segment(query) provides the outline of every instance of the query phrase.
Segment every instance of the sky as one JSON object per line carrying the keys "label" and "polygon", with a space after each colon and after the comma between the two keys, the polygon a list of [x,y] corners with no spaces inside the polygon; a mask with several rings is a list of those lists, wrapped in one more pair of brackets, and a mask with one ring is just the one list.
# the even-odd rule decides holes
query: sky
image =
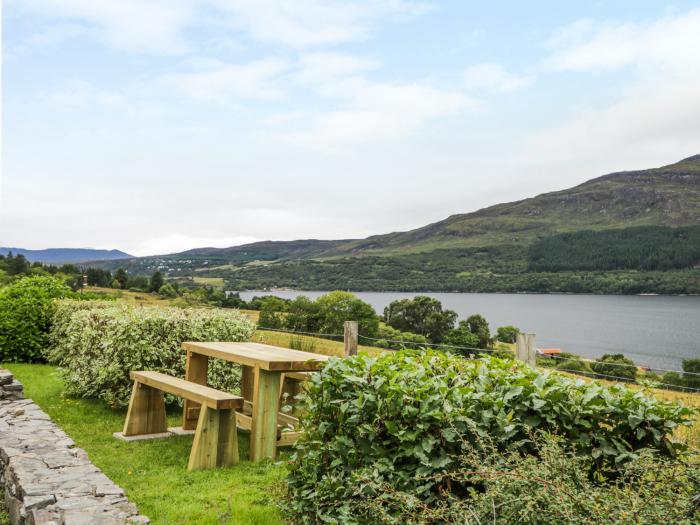
{"label": "sky", "polygon": [[453,215],[572,186],[608,172],[661,166],[700,152],[700,2],[618,1],[605,2],[376,0],[372,1],[262,0],[5,0],[2,4],[2,171],[0,177],[0,245],[28,248],[69,247],[117,248],[136,255],[169,253],[204,246],[224,247],[262,240],[359,238],[374,234],[409,230]]}

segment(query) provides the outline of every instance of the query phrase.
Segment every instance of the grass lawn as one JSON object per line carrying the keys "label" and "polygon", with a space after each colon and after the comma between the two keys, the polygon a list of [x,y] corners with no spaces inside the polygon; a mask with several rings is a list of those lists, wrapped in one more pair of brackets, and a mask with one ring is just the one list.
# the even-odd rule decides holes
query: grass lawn
{"label": "grass lawn", "polygon": [[[247,461],[248,449],[248,436],[244,433],[238,433],[242,463],[231,468],[191,472],[185,470],[193,437],[172,437],[167,439],[130,443],[120,441],[112,437],[113,432],[121,430],[125,415],[124,411],[112,411],[98,401],[66,398],[62,396],[62,383],[56,367],[47,365],[7,364],[2,366],[9,368],[24,385],[26,397],[33,399],[79,446],[87,451],[92,461],[106,473],[112,480],[123,488],[142,513],[150,517],[154,524],[211,524],[274,525],[283,523],[281,512],[276,506],[282,495],[282,481],[287,471],[281,463],[266,462],[254,464]],[[169,414],[169,425],[176,426],[180,424],[180,412]]]}

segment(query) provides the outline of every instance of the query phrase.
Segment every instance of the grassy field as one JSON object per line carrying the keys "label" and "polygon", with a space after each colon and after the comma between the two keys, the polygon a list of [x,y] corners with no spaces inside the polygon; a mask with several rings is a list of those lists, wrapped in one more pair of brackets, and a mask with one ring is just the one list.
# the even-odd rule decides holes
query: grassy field
{"label": "grassy field", "polygon": [[[5,364],[25,386],[26,397],[33,399],[79,446],[87,451],[92,461],[116,483],[124,488],[129,498],[157,525],[201,524],[274,525],[283,523],[277,504],[286,470],[281,463],[266,462],[254,464],[247,461],[248,439],[246,434],[240,432],[241,463],[231,468],[189,472],[185,469],[193,437],[173,437],[162,440],[126,443],[113,438],[112,433],[122,429],[125,412],[110,410],[97,401],[67,398],[62,395],[63,387],[57,369],[48,365]],[[180,425],[180,413],[169,414],[169,425]]]}
{"label": "grassy field", "polygon": [[126,290],[98,287],[88,287],[84,290],[109,297],[114,297],[119,300],[134,304],[145,306],[168,306],[172,305],[172,301],[169,299],[158,296],[158,295],[145,292],[134,292]]}
{"label": "grassy field", "polygon": [[225,284],[225,279],[218,277],[204,277],[194,276],[193,281],[197,284],[215,287],[223,288]]}

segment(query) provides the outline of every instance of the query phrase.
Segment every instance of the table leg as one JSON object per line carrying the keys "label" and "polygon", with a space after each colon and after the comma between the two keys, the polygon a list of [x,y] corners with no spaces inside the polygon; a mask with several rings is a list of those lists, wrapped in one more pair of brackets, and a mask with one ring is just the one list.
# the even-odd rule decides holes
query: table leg
{"label": "table leg", "polygon": [[[185,379],[203,385],[207,385],[207,379],[208,357],[188,351],[186,358],[186,366]],[[183,430],[192,430],[196,429],[199,417],[200,407],[199,403],[185,399],[183,413],[183,421],[182,426]]]}
{"label": "table leg", "polygon": [[248,401],[252,402],[254,394],[254,367],[250,366],[242,365],[241,386],[241,397]]}
{"label": "table leg", "polygon": [[255,462],[267,458],[274,459],[276,454],[277,434],[277,416],[280,386],[280,372],[268,371],[256,367],[254,373],[254,389],[252,421],[250,437],[250,459]]}

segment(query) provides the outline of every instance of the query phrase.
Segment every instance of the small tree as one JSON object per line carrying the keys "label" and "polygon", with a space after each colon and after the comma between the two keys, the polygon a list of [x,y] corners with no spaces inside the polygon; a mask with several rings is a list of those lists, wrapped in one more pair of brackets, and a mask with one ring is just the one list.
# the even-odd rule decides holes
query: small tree
{"label": "small tree", "polygon": [[171,284],[167,283],[163,285],[162,285],[158,291],[159,295],[170,298],[174,298],[178,296],[178,294],[176,290]]}
{"label": "small tree", "polygon": [[479,314],[473,314],[464,321],[459,322],[459,326],[465,328],[477,336],[478,340],[478,344],[480,348],[489,348],[491,345],[491,340],[489,326],[485,318]]}
{"label": "small tree", "polygon": [[126,272],[123,268],[119,268],[116,272],[114,278],[121,285],[118,287],[123,289],[127,288],[129,278]]}
{"label": "small tree", "polygon": [[379,318],[371,305],[361,300],[351,293],[342,291],[334,291],[319,297],[316,301],[319,319],[319,330],[325,333],[342,334],[344,329],[344,322],[351,320],[358,321],[360,334],[370,337],[376,337],[379,326]]}
{"label": "small tree", "polygon": [[591,364],[592,370],[601,378],[605,376],[624,379],[631,381],[635,381],[638,372],[637,367],[632,360],[628,359],[622,354],[606,354]]}
{"label": "small tree", "polygon": [[287,305],[287,315],[285,319],[285,327],[294,331],[301,331],[314,332],[318,330],[319,324],[319,305],[305,296],[298,296]]}
{"label": "small tree", "polygon": [[405,332],[411,332],[426,336],[431,342],[436,343],[443,341],[448,332],[453,329],[457,318],[456,312],[449,310],[444,310],[439,300],[426,296],[417,296],[412,299],[403,299],[394,301],[387,306],[384,311],[385,322],[392,327]]}
{"label": "small tree", "polygon": [[685,359],[682,363],[682,368],[684,372],[683,377],[685,385],[691,388],[700,388],[700,359]]}
{"label": "small tree", "polygon": [[160,271],[155,271],[151,277],[149,291],[158,292],[164,284],[164,280],[162,275]]}
{"label": "small tree", "polygon": [[467,355],[474,354],[476,349],[480,347],[478,336],[470,331],[464,326],[461,323],[459,327],[450,331],[445,338],[444,342],[445,344],[460,348],[446,348],[450,351],[462,355]]}
{"label": "small tree", "polygon": [[501,342],[510,343],[516,343],[517,335],[521,332],[517,327],[508,325],[510,326],[502,326],[497,329],[496,340]]}

